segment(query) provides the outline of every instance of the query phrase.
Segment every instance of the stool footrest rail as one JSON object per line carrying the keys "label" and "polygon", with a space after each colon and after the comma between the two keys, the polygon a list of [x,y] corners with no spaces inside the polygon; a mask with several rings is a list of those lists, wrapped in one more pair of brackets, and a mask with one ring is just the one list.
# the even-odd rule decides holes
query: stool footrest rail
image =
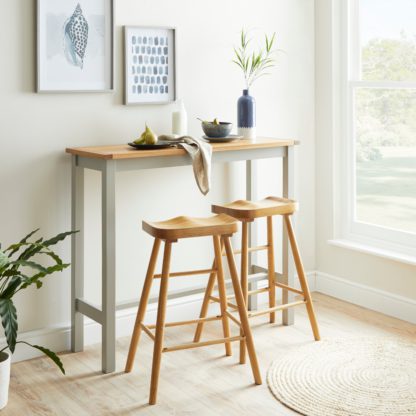
{"label": "stool footrest rail", "polygon": [[[169,273],[169,278],[172,277],[188,276],[195,275],[202,275],[217,272],[217,268],[213,268],[211,269],[203,269],[186,271]],[[154,278],[161,278],[163,274],[156,274],[155,273]]]}
{"label": "stool footrest rail", "polygon": [[[195,319],[191,320],[180,321],[167,323],[164,324],[164,327],[172,327],[176,326],[187,325],[202,322],[214,321],[222,319],[221,315],[217,315],[217,316],[208,317]],[[151,325],[147,325],[147,328],[152,329],[156,328],[156,327],[155,323]]]}
{"label": "stool footrest rail", "polygon": [[180,350],[196,348],[206,346],[214,345],[218,344],[231,342],[244,340],[246,336],[232,336],[234,337],[229,337],[212,340],[197,342],[190,343],[186,344],[182,344],[170,347],[166,347],[162,349],[162,352],[168,352]]}
{"label": "stool footrest rail", "polygon": [[[259,246],[253,247],[248,248],[248,252],[253,252],[267,250],[269,246],[267,245],[263,245]],[[240,249],[236,249],[232,252],[235,254],[241,254],[242,252],[242,250]],[[225,256],[225,254],[222,255]]]}
{"label": "stool footrest rail", "polygon": [[248,312],[248,317],[260,316],[261,315],[268,314],[272,312],[285,309],[296,306],[304,304],[308,302],[304,301],[299,301],[285,304],[276,306],[274,307],[261,310],[252,312]]}
{"label": "stool footrest rail", "polygon": [[[219,297],[211,296],[209,298],[211,302],[215,302],[220,303],[221,301]],[[238,310],[238,306],[235,304],[228,302],[227,301],[227,306],[233,309]]]}
{"label": "stool footrest rail", "polygon": [[275,282],[275,286],[280,288],[285,289],[292,292],[302,295],[304,295],[304,292],[302,290],[296,289],[292,287],[291,287],[279,282]]}

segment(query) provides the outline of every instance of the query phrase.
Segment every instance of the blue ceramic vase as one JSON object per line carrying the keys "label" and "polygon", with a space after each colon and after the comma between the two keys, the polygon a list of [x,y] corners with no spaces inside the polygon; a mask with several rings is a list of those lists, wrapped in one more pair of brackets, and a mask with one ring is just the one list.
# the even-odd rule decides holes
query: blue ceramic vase
{"label": "blue ceramic vase", "polygon": [[244,88],[243,94],[238,100],[237,109],[238,117],[238,134],[242,136],[246,139],[254,139],[256,136],[256,106],[255,99],[249,95],[249,90]]}

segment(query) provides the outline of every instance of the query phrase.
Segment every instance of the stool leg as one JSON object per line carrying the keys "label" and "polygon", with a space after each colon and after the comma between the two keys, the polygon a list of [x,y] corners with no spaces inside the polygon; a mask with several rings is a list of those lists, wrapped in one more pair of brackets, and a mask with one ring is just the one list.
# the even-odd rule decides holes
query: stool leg
{"label": "stool leg", "polygon": [[[216,278],[216,272],[210,273],[202,305],[199,317],[204,319],[207,315],[208,310],[210,301],[210,297],[212,293],[215,284]],[[201,338],[202,332],[204,326],[204,322],[198,322],[195,333],[193,342],[199,342]],[[216,268],[216,263],[214,259],[212,269]]]}
{"label": "stool leg", "polygon": [[133,367],[136,352],[141,333],[141,325],[144,319],[154,275],[155,268],[161,241],[160,239],[155,239],[151,255],[141,296],[131,341],[127,360],[125,368],[125,372],[131,372]]}
{"label": "stool leg", "polygon": [[[225,284],[223,268],[222,259],[222,248],[219,236],[213,236],[215,259],[217,269],[218,289],[219,295],[222,320],[224,338],[230,338],[230,331],[228,318],[227,313],[227,305],[226,288]],[[232,356],[231,342],[225,342],[226,356]]]}
{"label": "stool leg", "polygon": [[304,270],[299,251],[296,239],[290,218],[288,215],[284,215],[284,218],[288,233],[290,243],[299,279],[303,294],[306,301],[306,305],[307,311],[315,340],[318,341],[320,340],[319,330],[309,289]]}
{"label": "stool leg", "polygon": [[[268,247],[267,251],[268,257],[268,274],[269,296],[269,307],[271,308],[276,306],[276,298],[275,275],[275,267],[274,250],[273,227],[273,217],[269,216],[267,219],[267,241]],[[270,323],[275,323],[275,312],[270,312]]]}
{"label": "stool leg", "polygon": [[162,352],[163,347],[164,331],[165,320],[167,299],[168,287],[169,273],[172,243],[166,240],[165,244],[162,271],[158,304],[158,309],[156,326],[152,368],[149,404],[153,405],[156,403],[158,384]]}
{"label": "stool leg", "polygon": [[223,236],[227,257],[230,273],[238,307],[241,325],[245,336],[247,349],[255,382],[258,385],[262,384],[261,376],[259,368],[252,335],[248,319],[246,307],[241,289],[238,278],[238,276],[229,236]]}
{"label": "stool leg", "polygon": [[[242,223],[242,231],[241,254],[241,286],[243,297],[247,308],[248,302],[248,224],[245,220]],[[245,340],[240,340],[240,364],[246,364],[246,344]],[[240,334],[243,335],[242,329],[240,329]]]}

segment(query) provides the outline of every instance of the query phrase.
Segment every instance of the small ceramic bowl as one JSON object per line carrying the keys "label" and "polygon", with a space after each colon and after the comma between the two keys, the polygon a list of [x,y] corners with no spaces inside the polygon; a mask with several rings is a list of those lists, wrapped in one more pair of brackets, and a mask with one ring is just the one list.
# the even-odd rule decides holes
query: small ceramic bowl
{"label": "small ceramic bowl", "polygon": [[205,121],[201,123],[202,128],[207,137],[218,138],[227,137],[230,133],[232,129],[232,123],[228,122],[220,122],[219,124],[215,124],[212,122],[207,122]]}

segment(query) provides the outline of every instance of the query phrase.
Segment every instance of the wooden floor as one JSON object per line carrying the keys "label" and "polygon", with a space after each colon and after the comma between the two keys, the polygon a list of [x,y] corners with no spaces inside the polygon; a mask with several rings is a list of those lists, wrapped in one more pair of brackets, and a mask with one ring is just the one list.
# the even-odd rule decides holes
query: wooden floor
{"label": "wooden floor", "polygon": [[[152,406],[147,405],[150,378],[152,343],[146,335],[142,336],[134,371],[127,375],[122,372],[127,353],[129,338],[121,338],[117,345],[117,372],[109,375],[103,375],[100,371],[100,345],[89,347],[82,353],[61,355],[68,374],[62,377],[48,359],[41,358],[15,364],[12,369],[9,404],[0,416],[65,415],[77,416],[88,415],[223,415],[232,416],[251,415],[295,415],[272,397],[266,384],[266,371],[272,360],[286,351],[313,341],[312,335],[304,308],[296,308],[296,325],[286,328],[279,324],[269,325],[264,321],[268,318],[260,317],[251,321],[263,377],[263,386],[254,386],[249,365],[238,365],[238,343],[234,343],[234,357],[225,357],[223,345],[199,349],[168,353],[163,356],[158,398],[159,404]],[[318,319],[320,325],[322,337],[327,339],[341,336],[356,337],[358,343],[360,337],[371,335],[393,336],[416,341],[416,326],[319,294],[314,294]],[[180,341],[192,337],[192,330],[181,330],[180,336],[175,334],[175,328],[170,328],[167,334],[167,341]],[[209,335],[217,335],[221,323],[208,323]]]}

